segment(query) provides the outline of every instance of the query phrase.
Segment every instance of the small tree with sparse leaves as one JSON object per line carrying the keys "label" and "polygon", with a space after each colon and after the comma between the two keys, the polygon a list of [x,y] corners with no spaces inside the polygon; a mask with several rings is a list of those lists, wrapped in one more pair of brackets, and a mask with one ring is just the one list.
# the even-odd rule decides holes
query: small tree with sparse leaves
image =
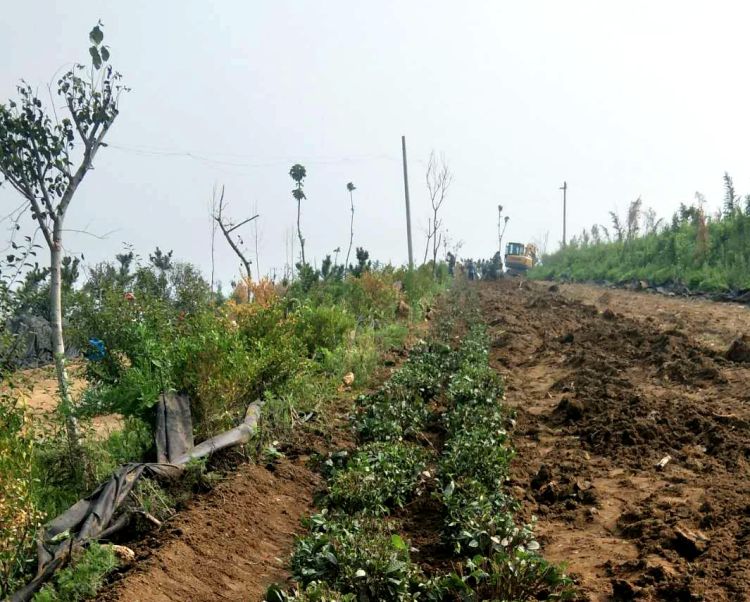
{"label": "small tree with sparse leaves", "polygon": [[294,164],[290,170],[289,174],[296,184],[295,188],[292,190],[292,194],[297,203],[297,228],[301,249],[301,261],[303,266],[306,266],[305,251],[305,240],[301,232],[300,224],[301,210],[301,201],[306,198],[303,189],[303,181],[306,176],[306,168],[300,164]]}
{"label": "small tree with sparse leaves", "polygon": [[57,81],[57,94],[64,103],[67,114],[60,119],[51,98],[51,107],[47,109],[35,90],[24,81],[17,86],[18,98],[0,106],[0,172],[4,183],[9,183],[28,203],[32,218],[36,221],[50,251],[50,318],[52,323],[53,351],[63,415],[72,457],[77,467],[81,466],[80,434],[73,409],[65,365],[65,351],[62,317],[62,281],[64,221],[70,204],[82,181],[93,165],[94,160],[119,112],[119,98],[124,89],[120,74],[109,65],[110,51],[103,43],[102,23],[98,23],[89,33],[91,66],[76,64]]}

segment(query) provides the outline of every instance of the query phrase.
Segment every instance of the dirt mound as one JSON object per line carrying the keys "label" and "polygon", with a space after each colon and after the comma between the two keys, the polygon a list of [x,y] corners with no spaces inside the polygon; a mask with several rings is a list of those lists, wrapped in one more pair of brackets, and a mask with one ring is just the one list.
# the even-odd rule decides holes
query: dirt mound
{"label": "dirt mound", "polygon": [[[499,344],[493,347],[493,361],[506,378],[508,402],[518,410],[518,423],[514,438],[518,451],[513,470],[513,486],[529,517],[536,514],[546,557],[568,561],[591,600],[749,600],[746,584],[750,578],[750,490],[746,476],[750,468],[750,396],[747,391],[750,367],[743,363],[748,339],[738,339],[725,354],[728,343],[714,345],[718,324],[750,330],[750,316],[740,325],[734,307],[705,305],[671,306],[667,321],[664,298],[634,293],[590,293],[587,298],[605,305],[603,314],[594,306],[566,298],[565,290],[551,292],[545,285],[522,289],[500,283],[479,288],[486,317]],[[637,297],[637,302],[627,303],[626,294]],[[669,454],[667,466],[655,465]]]}

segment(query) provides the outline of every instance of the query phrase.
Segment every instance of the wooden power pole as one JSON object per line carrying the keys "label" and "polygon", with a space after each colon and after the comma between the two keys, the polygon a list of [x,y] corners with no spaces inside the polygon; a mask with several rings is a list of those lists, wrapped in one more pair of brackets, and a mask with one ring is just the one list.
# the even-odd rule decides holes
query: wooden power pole
{"label": "wooden power pole", "polygon": [[563,247],[566,247],[566,220],[567,188],[567,183],[565,180],[563,184],[560,188],[563,192],[563,242],[562,240]]}
{"label": "wooden power pole", "polygon": [[413,269],[413,258],[412,231],[411,230],[410,205],[408,179],[407,164],[406,147],[405,136],[402,136],[402,146],[403,168],[406,214],[407,230],[408,252],[409,269]]}

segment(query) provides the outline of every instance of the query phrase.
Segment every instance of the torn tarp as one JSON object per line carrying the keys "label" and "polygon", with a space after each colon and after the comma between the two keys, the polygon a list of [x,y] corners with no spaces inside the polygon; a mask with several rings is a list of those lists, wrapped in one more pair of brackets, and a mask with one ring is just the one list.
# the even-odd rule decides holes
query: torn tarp
{"label": "torn tarp", "polygon": [[157,405],[156,435],[157,463],[131,463],[121,467],[89,496],[79,501],[46,525],[37,542],[38,563],[37,574],[27,585],[13,594],[9,600],[13,602],[24,602],[30,600],[43,583],[68,562],[73,552],[91,540],[104,539],[127,524],[129,516],[123,509],[125,502],[138,480],[144,475],[165,478],[177,478],[190,460],[205,457],[219,450],[246,443],[257,429],[262,402],[256,402],[250,405],[243,421],[239,426],[194,446],[189,397],[168,392],[163,395]]}

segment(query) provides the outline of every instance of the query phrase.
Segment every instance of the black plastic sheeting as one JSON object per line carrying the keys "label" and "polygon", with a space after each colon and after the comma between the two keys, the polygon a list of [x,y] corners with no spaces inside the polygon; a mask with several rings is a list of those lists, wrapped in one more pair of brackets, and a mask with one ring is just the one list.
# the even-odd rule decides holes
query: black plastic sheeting
{"label": "black plastic sheeting", "polygon": [[155,439],[158,463],[133,463],[122,466],[89,496],[77,502],[62,514],[47,524],[37,542],[38,567],[36,576],[25,586],[10,597],[11,602],[25,602],[31,599],[35,593],[55,572],[66,564],[77,549],[81,549],[88,541],[105,539],[128,524],[130,516],[123,506],[138,481],[143,475],[170,479],[179,477],[190,460],[202,458],[221,449],[247,443],[257,429],[262,402],[256,402],[250,405],[242,423],[237,427],[194,446],[194,442],[189,397],[168,392],[162,396],[156,407],[157,414]]}

